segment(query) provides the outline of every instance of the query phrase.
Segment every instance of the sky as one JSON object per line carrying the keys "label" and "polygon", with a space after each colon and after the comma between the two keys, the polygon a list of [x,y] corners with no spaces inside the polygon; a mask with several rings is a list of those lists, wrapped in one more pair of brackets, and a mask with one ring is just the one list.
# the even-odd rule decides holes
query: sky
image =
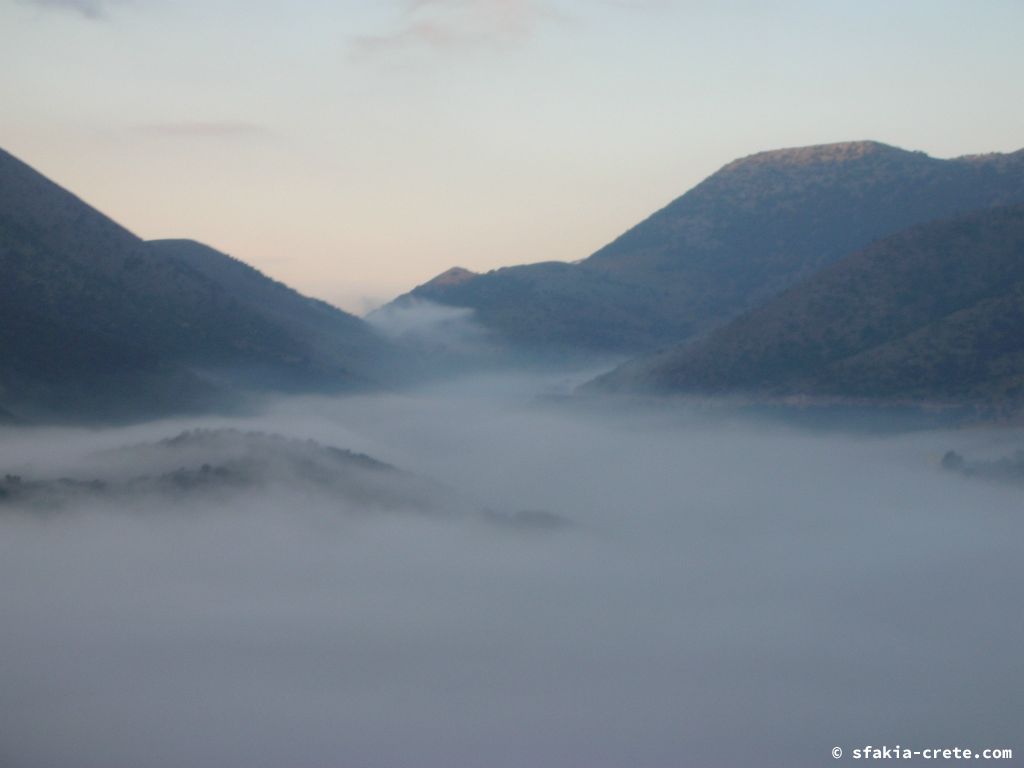
{"label": "sky", "polygon": [[509,264],[584,258],[736,157],[774,148],[869,138],[942,157],[1024,148],[1024,4],[1019,0],[862,2],[718,0],[45,0],[0,0],[0,145],[145,238],[190,237],[214,246],[309,294],[361,313],[456,264],[479,272]]}

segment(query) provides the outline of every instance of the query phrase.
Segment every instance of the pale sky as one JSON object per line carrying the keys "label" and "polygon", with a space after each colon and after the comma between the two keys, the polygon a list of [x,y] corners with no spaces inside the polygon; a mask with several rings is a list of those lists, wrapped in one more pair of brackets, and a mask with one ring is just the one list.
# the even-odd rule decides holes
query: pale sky
{"label": "pale sky", "polygon": [[359,313],[456,264],[479,271],[516,263],[583,258],[729,161],[763,149],[872,138],[941,157],[1024,148],[1024,2],[1020,0],[805,0],[801,2],[640,0],[0,0],[0,144],[144,238],[191,237],[217,247],[312,295]]}

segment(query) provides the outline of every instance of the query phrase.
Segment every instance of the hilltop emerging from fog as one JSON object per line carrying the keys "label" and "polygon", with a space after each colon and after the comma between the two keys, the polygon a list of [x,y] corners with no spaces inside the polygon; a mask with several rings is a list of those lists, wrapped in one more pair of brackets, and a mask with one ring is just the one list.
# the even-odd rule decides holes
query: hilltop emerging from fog
{"label": "hilltop emerging from fog", "polygon": [[207,502],[225,504],[257,494],[295,494],[343,514],[363,516],[382,512],[415,514],[441,518],[463,517],[516,528],[545,529],[559,528],[567,522],[556,514],[540,510],[506,510],[477,506],[454,490],[362,454],[312,441],[295,439],[276,434],[230,429],[197,429],[155,442],[135,444],[85,457],[67,472],[55,477],[52,469],[35,476],[0,472],[0,504],[11,510],[42,512],[72,510],[84,504],[125,504],[129,508],[144,508],[158,500],[186,505]]}

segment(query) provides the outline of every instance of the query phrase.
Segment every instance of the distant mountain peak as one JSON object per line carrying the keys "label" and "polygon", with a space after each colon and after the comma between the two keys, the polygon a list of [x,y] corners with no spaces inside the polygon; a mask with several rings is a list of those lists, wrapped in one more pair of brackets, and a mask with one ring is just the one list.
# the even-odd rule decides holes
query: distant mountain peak
{"label": "distant mountain peak", "polygon": [[874,156],[914,155],[926,157],[923,152],[912,152],[872,140],[863,140],[779,149],[760,152],[733,161],[725,166],[723,170],[773,165],[796,166],[822,164],[842,164]]}
{"label": "distant mountain peak", "polygon": [[451,268],[440,274],[418,287],[422,288],[455,286],[469,281],[478,276],[480,274],[462,267],[457,266]]}

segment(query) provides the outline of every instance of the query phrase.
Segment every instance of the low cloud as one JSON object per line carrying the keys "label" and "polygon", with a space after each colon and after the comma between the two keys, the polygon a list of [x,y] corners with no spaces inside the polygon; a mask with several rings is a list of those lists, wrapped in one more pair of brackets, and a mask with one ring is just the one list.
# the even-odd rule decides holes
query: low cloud
{"label": "low cloud", "polygon": [[107,18],[109,9],[114,6],[123,4],[124,0],[20,0],[25,4],[48,10],[68,11],[79,15],[87,19],[96,20]]}
{"label": "low cloud", "polygon": [[212,138],[230,138],[256,136],[266,133],[266,128],[260,124],[242,121],[184,121],[180,122],[152,123],[138,125],[133,128],[137,133],[156,136]]}
{"label": "low cloud", "polygon": [[365,319],[382,334],[393,340],[412,344],[418,348],[460,354],[483,353],[489,345],[487,330],[476,321],[472,309],[447,306],[420,299],[411,299],[399,304],[389,304],[368,314]]}
{"label": "low cloud", "polygon": [[[508,48],[526,42],[544,28],[553,24],[571,24],[577,21],[576,13],[566,10],[567,3],[556,0],[399,0],[400,13],[396,24],[392,29],[377,34],[358,36],[353,41],[353,54],[369,58],[421,52],[443,52],[480,48]],[[593,0],[588,5],[631,11],[647,12],[669,8],[676,0]]]}
{"label": "low cloud", "polygon": [[412,0],[405,4],[398,27],[388,32],[358,37],[353,43],[356,54],[371,56],[403,51],[428,50],[436,51],[479,46],[504,46],[518,44],[528,39],[543,25],[566,18],[552,3],[535,0]]}

